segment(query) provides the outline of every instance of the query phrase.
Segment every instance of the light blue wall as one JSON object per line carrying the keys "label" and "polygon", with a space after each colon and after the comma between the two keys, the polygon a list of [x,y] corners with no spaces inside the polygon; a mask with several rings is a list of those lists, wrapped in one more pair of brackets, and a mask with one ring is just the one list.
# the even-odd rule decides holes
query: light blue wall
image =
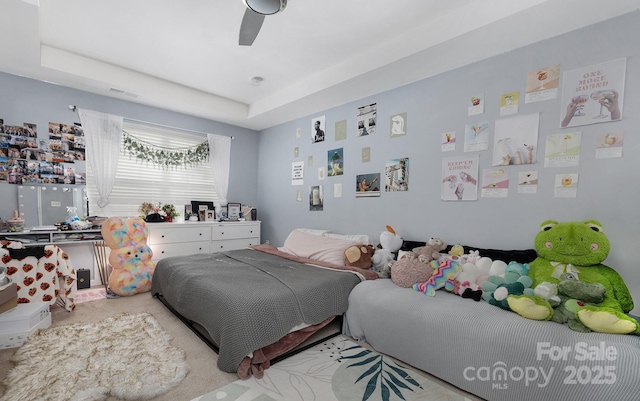
{"label": "light blue wall", "polygon": [[[610,255],[606,263],[618,270],[629,285],[636,301],[640,306],[640,271],[637,254],[640,238],[640,214],[638,206],[640,159],[639,113],[640,107],[640,11],[539,43],[399,88],[314,114],[261,132],[258,171],[259,216],[263,222],[262,239],[281,246],[290,230],[297,227],[330,229],[337,233],[368,234],[376,240],[387,223],[406,239],[421,240],[437,235],[450,243],[461,243],[490,248],[511,249],[531,248],[541,222],[547,219],[563,221],[593,219],[600,221],[612,243]],[[540,113],[538,164],[508,167],[511,181],[508,199],[480,198],[474,202],[444,202],[440,200],[441,162],[444,157],[479,154],[481,170],[491,166],[493,134],[488,151],[464,153],[462,146],[465,125],[488,120],[492,130],[499,113],[500,94],[520,90],[520,114]],[[560,64],[562,72],[624,57],[628,57],[623,120],[562,130],[559,126],[561,110],[560,98],[524,105],[525,80],[527,73],[538,68]],[[384,177],[385,160],[409,156],[409,192],[383,193],[379,198],[355,198],[356,174],[379,172]],[[543,168],[546,135],[582,130],[582,151],[579,168]],[[598,132],[625,131],[624,157],[615,159],[595,159],[595,140]],[[356,108],[377,102],[378,110],[378,132],[367,137],[356,137]],[[553,192],[554,176],[562,172],[579,173],[578,196],[574,199],[555,198]],[[326,164],[328,149],[344,148],[345,175],[318,180],[317,168]],[[514,185],[518,171],[539,170],[540,183],[536,195],[518,194]],[[408,136],[389,138],[389,119],[393,114],[407,112]],[[326,115],[327,141],[311,144],[311,118]],[[308,194],[310,185],[324,185],[324,211],[309,211]],[[467,102],[470,96],[484,92],[486,102],[485,113],[479,116],[467,117]],[[459,142],[455,152],[441,152],[441,133],[456,130]],[[304,186],[291,186],[291,164],[295,161],[305,161]],[[347,140],[334,141],[334,124],[345,119],[348,127]],[[362,147],[371,147],[371,163],[361,163]],[[343,183],[342,198],[334,198],[334,183]],[[298,189],[303,192],[303,202],[295,201]],[[296,128],[302,129],[302,138],[296,139]],[[307,165],[308,156],[313,156],[313,167]],[[294,147],[299,147],[299,158],[294,157]]]}
{"label": "light blue wall", "polygon": [[[233,137],[228,200],[251,205],[257,205],[257,183],[258,133],[252,130],[147,106],[38,81],[0,72],[0,116],[6,125],[21,125],[25,123],[37,123],[39,138],[48,138],[47,128],[49,122],[72,124],[79,121],[78,115],[68,109],[68,105],[75,105],[82,108],[118,115],[132,119],[205,133],[212,133]],[[17,209],[17,185],[7,184],[0,184],[0,216],[4,221],[12,216],[12,211]]]}

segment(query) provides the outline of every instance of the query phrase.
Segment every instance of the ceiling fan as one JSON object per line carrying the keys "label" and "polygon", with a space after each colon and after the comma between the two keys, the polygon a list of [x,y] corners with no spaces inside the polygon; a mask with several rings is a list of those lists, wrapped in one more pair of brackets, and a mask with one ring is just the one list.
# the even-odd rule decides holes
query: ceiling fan
{"label": "ceiling fan", "polygon": [[251,46],[256,38],[260,30],[266,15],[272,15],[284,10],[287,4],[287,0],[243,0],[243,2],[247,8],[243,17],[239,34],[239,45],[244,46]]}

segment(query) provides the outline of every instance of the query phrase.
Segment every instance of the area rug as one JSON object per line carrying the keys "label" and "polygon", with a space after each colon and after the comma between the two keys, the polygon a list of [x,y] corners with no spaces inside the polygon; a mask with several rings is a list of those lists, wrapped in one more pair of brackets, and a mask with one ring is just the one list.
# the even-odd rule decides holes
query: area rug
{"label": "area rug", "polygon": [[338,336],[308,350],[272,365],[264,374],[262,379],[239,380],[191,401],[352,401],[356,400],[385,401],[399,400],[448,401],[464,401],[463,396],[447,389],[421,375],[412,369],[397,363],[393,359],[359,345],[343,336]]}
{"label": "area rug", "polygon": [[170,345],[170,336],[149,313],[124,313],[96,323],[81,323],[45,329],[30,337],[24,345],[18,349],[12,359],[15,365],[3,381],[7,388],[2,400],[48,400],[99,401],[111,396],[124,400],[138,400],[149,399],[165,393],[175,387],[183,380],[190,370],[184,351]]}

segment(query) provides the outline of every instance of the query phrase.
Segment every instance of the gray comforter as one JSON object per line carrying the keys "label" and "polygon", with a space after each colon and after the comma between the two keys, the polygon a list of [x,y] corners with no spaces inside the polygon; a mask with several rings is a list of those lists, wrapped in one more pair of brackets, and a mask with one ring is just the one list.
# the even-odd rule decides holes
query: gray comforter
{"label": "gray comforter", "polygon": [[376,349],[434,375],[466,391],[492,401],[538,401],[549,400],[576,401],[601,400],[634,401],[640,399],[640,336],[574,332],[564,325],[553,322],[530,320],[482,301],[477,302],[440,290],[433,298],[411,289],[399,287],[390,280],[377,280],[361,283],[351,293],[345,321],[348,333],[355,338],[365,340]]}
{"label": "gray comforter", "polygon": [[273,343],[283,337],[295,326],[301,324],[318,324],[330,316],[343,314],[347,310],[349,292],[361,281],[361,276],[349,271],[332,270],[308,265],[252,249],[243,249],[218,253],[165,258],[157,263],[152,282],[152,295],[161,294],[178,313],[204,327],[219,348],[218,368],[227,372],[235,372],[243,358],[253,351]]}

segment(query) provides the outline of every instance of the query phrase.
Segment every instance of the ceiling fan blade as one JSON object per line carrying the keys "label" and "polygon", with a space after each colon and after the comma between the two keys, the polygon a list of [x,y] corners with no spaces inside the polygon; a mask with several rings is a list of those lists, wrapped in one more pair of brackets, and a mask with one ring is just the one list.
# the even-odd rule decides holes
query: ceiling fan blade
{"label": "ceiling fan blade", "polygon": [[256,38],[260,30],[266,15],[259,14],[247,8],[243,17],[240,29],[239,36],[239,45],[244,46],[251,46]]}

